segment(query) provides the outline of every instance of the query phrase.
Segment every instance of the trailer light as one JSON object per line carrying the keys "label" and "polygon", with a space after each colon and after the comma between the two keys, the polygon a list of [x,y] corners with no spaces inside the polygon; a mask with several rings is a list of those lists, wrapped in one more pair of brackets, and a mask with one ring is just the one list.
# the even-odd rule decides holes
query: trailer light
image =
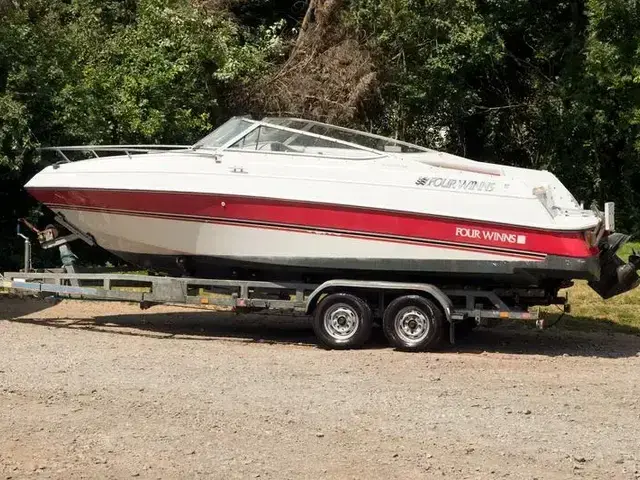
{"label": "trailer light", "polygon": [[209,299],[206,297],[200,297],[200,303],[203,304],[209,304]]}
{"label": "trailer light", "polygon": [[499,317],[502,318],[509,318],[509,312],[503,311],[504,312],[499,312]]}

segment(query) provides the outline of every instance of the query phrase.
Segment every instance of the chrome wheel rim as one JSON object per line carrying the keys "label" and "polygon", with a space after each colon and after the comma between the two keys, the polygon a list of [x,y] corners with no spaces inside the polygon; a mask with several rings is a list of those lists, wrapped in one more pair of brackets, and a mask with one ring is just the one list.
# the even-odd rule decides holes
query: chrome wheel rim
{"label": "chrome wheel rim", "polygon": [[354,308],[344,303],[338,303],[328,308],[324,315],[324,327],[326,332],[333,338],[337,340],[346,340],[354,336],[358,329],[360,322],[358,315]]}
{"label": "chrome wheel rim", "polygon": [[416,344],[424,340],[429,334],[431,328],[430,323],[425,313],[416,307],[406,307],[399,311],[395,318],[394,326],[396,333],[400,339],[409,344]]}

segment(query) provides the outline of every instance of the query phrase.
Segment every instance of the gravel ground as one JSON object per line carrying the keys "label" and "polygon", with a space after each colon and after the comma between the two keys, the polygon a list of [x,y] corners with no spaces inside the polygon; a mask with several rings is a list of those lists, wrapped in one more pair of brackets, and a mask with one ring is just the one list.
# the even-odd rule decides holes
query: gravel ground
{"label": "gravel ground", "polygon": [[640,336],[533,330],[510,326],[478,331],[456,347],[436,353],[411,354],[394,351],[378,339],[368,349],[340,352],[319,349],[305,320],[211,316],[210,312],[174,307],[155,307],[142,313],[134,304],[65,302],[53,307],[36,300],[0,298],[0,478],[316,478],[496,478],[553,479],[557,478],[640,479]]}

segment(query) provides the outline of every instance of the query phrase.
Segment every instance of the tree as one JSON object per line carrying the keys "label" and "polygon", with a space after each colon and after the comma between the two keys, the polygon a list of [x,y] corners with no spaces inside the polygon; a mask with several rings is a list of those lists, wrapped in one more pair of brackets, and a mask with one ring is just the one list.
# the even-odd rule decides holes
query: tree
{"label": "tree", "polygon": [[260,74],[279,45],[275,32],[261,29],[250,34],[240,27],[226,11],[208,9],[185,0],[75,0],[71,2],[59,0],[25,0],[11,4],[0,22],[0,191],[3,198],[0,207],[0,237],[12,247],[4,252],[5,265],[15,267],[19,258],[18,243],[12,242],[17,217],[38,214],[34,202],[19,188],[39,167],[40,158],[36,150],[38,146],[96,143],[189,143],[202,136],[228,116],[228,97],[232,89]]}
{"label": "tree", "polygon": [[387,2],[372,0],[354,0],[346,20],[367,40],[367,47],[374,53],[382,86],[382,108],[370,117],[372,129],[481,160],[552,171],[586,204],[614,200],[618,205],[619,227],[640,233],[638,132],[639,82],[640,61],[638,8],[634,0],[564,0],[560,1],[498,0],[395,0]]}
{"label": "tree", "polygon": [[356,126],[481,160],[553,171],[584,204],[616,201],[619,227],[640,235],[640,8],[635,0],[314,0],[295,2],[276,0],[17,0],[0,4],[0,236],[11,248],[2,255],[6,267],[17,267],[19,242],[12,242],[16,217],[39,214],[36,206],[20,187],[42,164],[36,147],[57,144],[106,143],[189,143],[232,114],[287,114]]}

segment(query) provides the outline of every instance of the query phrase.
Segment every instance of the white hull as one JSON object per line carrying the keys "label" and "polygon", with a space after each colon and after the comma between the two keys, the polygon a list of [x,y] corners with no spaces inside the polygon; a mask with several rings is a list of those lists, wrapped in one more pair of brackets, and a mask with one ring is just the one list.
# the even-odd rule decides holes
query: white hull
{"label": "white hull", "polygon": [[267,260],[271,263],[280,264],[291,258],[315,258],[326,263],[339,265],[345,259],[363,258],[374,260],[466,260],[489,261],[522,261],[522,257],[471,251],[459,248],[447,248],[368,239],[354,238],[344,235],[320,232],[306,233],[282,229],[237,226],[218,223],[206,223],[140,216],[60,209],[60,213],[72,224],[92,235],[100,246],[110,251],[152,255],[192,256],[233,258],[243,261],[253,261],[258,258]]}

